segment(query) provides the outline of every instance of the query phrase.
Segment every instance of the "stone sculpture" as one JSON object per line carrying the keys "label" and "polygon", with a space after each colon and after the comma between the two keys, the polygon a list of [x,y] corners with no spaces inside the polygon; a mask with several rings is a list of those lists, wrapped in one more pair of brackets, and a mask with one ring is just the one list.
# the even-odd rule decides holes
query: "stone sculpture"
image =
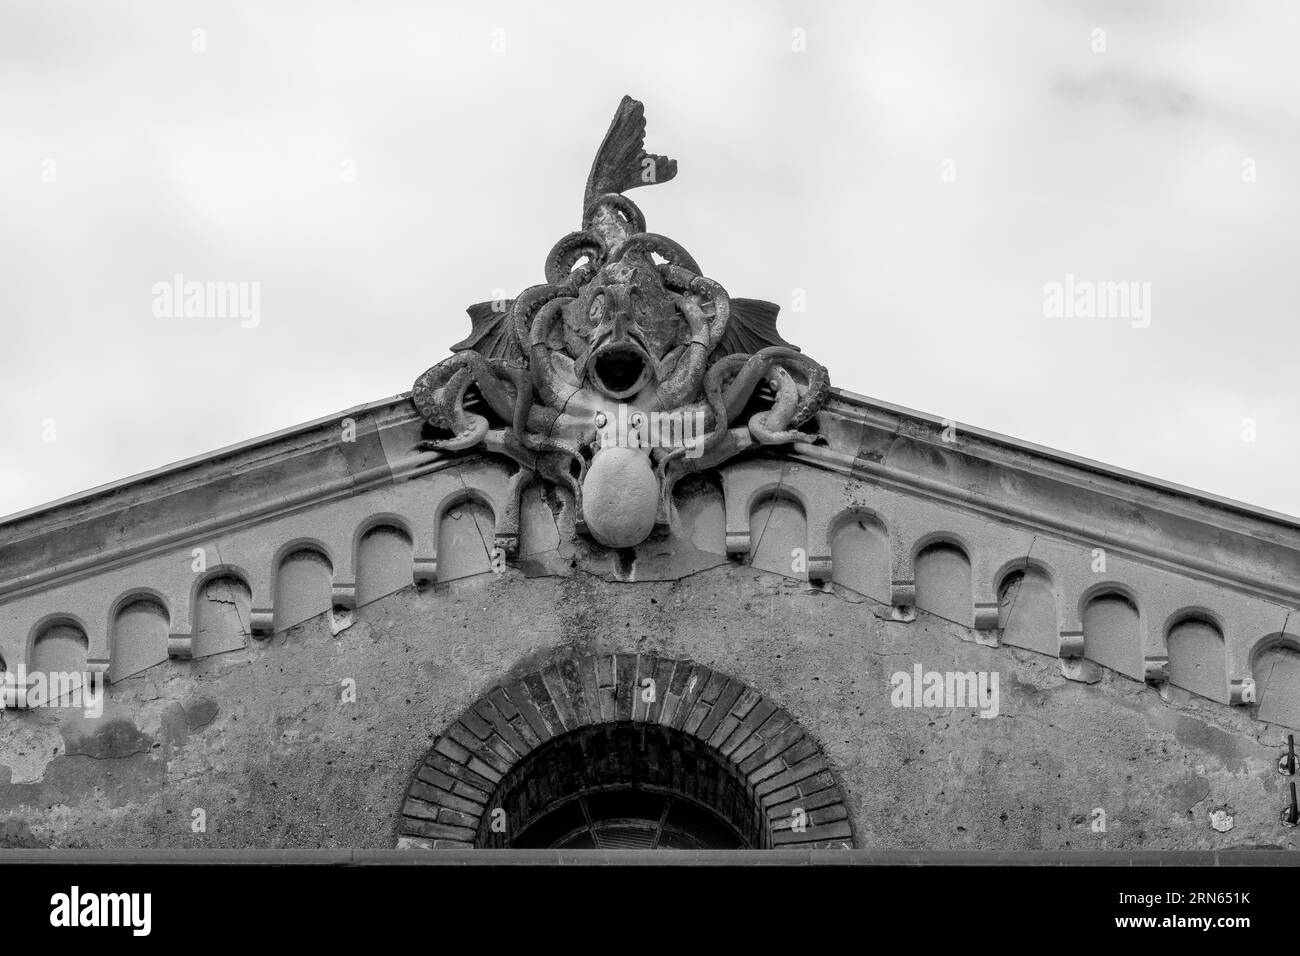
{"label": "stone sculpture", "polygon": [[577,528],[609,548],[632,548],[668,519],[672,485],[685,473],[715,466],[753,447],[822,440],[803,429],[828,397],[827,370],[781,338],[776,329],[777,305],[759,300],[731,298],[676,241],[647,231],[643,213],[624,193],[634,187],[668,181],[676,175],[676,161],[644,151],[644,105],[624,96],[594,160],[586,186],[581,229],[558,240],[545,261],[545,282],[528,288],[516,298],[470,305],[471,334],[413,384],[412,401],[436,434],[419,447],[446,453],[480,451],[507,456],[520,467],[512,479],[510,512],[499,517],[498,539],[508,554],[517,546],[518,496],[535,476],[568,489],[573,496]]}

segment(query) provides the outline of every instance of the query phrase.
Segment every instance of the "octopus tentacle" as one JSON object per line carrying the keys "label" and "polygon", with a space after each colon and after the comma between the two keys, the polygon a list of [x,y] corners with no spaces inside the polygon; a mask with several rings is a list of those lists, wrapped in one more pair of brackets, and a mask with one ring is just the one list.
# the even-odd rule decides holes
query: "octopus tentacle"
{"label": "octopus tentacle", "polygon": [[751,416],[748,422],[749,431],[760,444],[779,444],[796,441],[825,442],[823,436],[811,436],[794,428],[789,427],[799,402],[800,390],[793,377],[785,368],[774,364],[767,378],[777,395],[772,408],[758,412]]}
{"label": "octopus tentacle", "polygon": [[676,366],[668,379],[660,383],[654,400],[653,409],[675,408],[688,402],[695,394],[704,375],[709,351],[709,331],[707,319],[699,305],[690,299],[684,297],[678,304],[691,332],[691,338],[676,362]]}
{"label": "octopus tentacle", "polygon": [[670,264],[683,268],[694,275],[699,275],[701,269],[689,252],[677,242],[657,233],[641,232],[631,236],[610,252],[610,260],[616,261],[630,255],[640,255],[648,258],[653,254],[659,254]]}
{"label": "octopus tentacle", "polygon": [[584,211],[582,221],[585,229],[592,229],[602,205],[619,216],[624,230],[629,233],[643,233],[647,227],[645,217],[640,209],[633,201],[618,193],[605,193],[592,200]]}
{"label": "octopus tentacle", "polygon": [[545,404],[556,409],[563,408],[574,391],[573,387],[561,382],[555,372],[548,340],[552,324],[562,308],[571,298],[552,298],[539,309],[531,325],[528,348],[534,390]]}
{"label": "octopus tentacle", "polygon": [[466,410],[463,403],[466,390],[473,380],[472,371],[463,363],[447,362],[429,369],[417,381],[413,393],[417,408],[425,418],[436,426],[455,432],[453,438],[421,442],[420,447],[426,450],[455,451],[472,447],[480,443],[488,432],[490,422],[483,416]]}
{"label": "octopus tentacle", "polygon": [[[549,284],[558,285],[569,283],[577,285],[584,283],[606,258],[607,251],[604,242],[594,233],[588,230],[570,233],[557,242],[548,255],[543,269]],[[585,255],[590,260],[575,274],[574,263]]]}
{"label": "octopus tentacle", "polygon": [[509,421],[516,427],[526,424],[532,401],[531,383],[527,372],[521,365],[503,360],[490,360],[475,352],[465,350],[426,370],[414,383],[412,397],[417,409],[426,420],[438,427],[455,432],[454,438],[424,443],[426,447],[442,450],[458,450],[476,445],[483,440],[489,426],[486,418],[463,408],[466,392],[471,385],[476,385],[483,399],[496,415]]}
{"label": "octopus tentacle", "polygon": [[670,290],[682,295],[696,295],[708,299],[713,307],[713,315],[709,322],[709,335],[708,339],[710,351],[717,346],[726,330],[730,317],[730,296],[720,284],[713,280],[699,275],[698,270],[690,270],[670,261],[657,267],[665,286]]}

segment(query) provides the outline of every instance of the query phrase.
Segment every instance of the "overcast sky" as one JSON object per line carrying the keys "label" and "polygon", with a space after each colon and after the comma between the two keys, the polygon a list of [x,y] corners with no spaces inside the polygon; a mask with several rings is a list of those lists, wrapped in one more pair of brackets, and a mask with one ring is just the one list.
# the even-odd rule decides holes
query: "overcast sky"
{"label": "overcast sky", "polygon": [[[550,245],[579,225],[583,185],[595,149],[624,92],[647,103],[648,148],[679,160],[676,180],[633,193],[652,229],[676,239],[732,294],[782,303],[782,332],[829,368],[835,386],[1290,514],[1300,514],[1300,347],[1296,294],[1300,152],[1295,3],[1099,3],[479,3],[7,2],[0,20],[0,515],[402,391],[468,330],[464,306],[537,283]],[[189,280],[259,283],[260,321],[155,316],[153,287],[179,273]],[[1074,280],[1150,283],[1149,320],[1045,316],[1045,284]],[[790,311],[800,289],[807,311]]]}

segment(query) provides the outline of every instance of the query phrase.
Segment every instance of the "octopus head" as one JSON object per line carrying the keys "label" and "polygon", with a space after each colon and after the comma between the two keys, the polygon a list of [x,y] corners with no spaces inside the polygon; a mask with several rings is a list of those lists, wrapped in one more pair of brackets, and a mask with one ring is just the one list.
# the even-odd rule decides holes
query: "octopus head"
{"label": "octopus head", "polygon": [[684,326],[671,294],[665,287],[651,261],[630,262],[626,259],[605,266],[570,305],[565,325],[576,340],[575,372],[592,388],[613,400],[630,399],[660,378],[662,358],[672,349]]}

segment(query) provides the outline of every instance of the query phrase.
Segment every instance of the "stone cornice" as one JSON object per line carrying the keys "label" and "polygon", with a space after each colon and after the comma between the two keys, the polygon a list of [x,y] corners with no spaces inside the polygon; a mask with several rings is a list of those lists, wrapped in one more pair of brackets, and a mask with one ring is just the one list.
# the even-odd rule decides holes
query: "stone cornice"
{"label": "stone cornice", "polygon": [[[784,454],[791,460],[956,505],[1000,521],[1102,547],[1115,548],[1135,558],[1289,606],[1300,603],[1300,520],[959,424],[945,434],[946,421],[837,389],[819,419],[831,446],[798,445]],[[0,522],[0,603],[217,534],[442,468],[462,459],[417,450],[421,421],[404,393],[13,515]],[[355,422],[355,440],[343,441],[343,423]]]}

